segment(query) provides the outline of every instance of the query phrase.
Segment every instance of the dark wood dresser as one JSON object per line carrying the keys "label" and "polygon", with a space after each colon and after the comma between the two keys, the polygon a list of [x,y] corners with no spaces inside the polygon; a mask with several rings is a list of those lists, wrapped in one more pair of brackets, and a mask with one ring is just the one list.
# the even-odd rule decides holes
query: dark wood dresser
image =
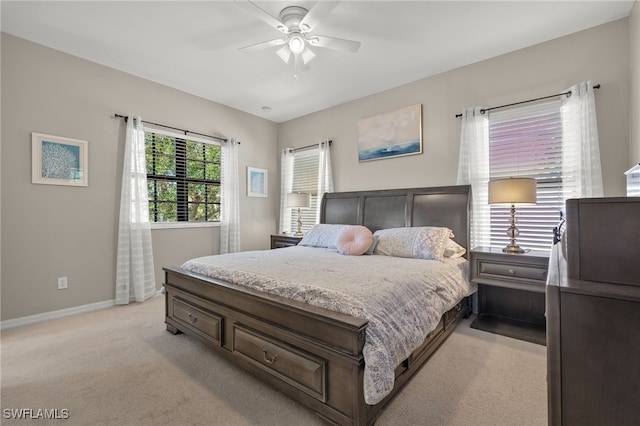
{"label": "dark wood dresser", "polygon": [[563,241],[555,246],[550,259],[549,280],[546,293],[549,425],[579,426],[600,425],[640,425],[640,198],[599,198],[567,200],[567,225]]}

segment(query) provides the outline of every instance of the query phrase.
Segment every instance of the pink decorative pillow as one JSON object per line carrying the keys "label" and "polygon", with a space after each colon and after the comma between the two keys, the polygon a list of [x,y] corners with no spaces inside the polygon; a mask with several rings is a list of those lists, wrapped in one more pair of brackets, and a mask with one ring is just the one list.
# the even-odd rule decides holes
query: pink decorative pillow
{"label": "pink decorative pillow", "polygon": [[336,245],[338,252],[344,255],[363,255],[371,245],[373,240],[372,232],[364,226],[355,225],[347,228],[341,232],[336,241]]}

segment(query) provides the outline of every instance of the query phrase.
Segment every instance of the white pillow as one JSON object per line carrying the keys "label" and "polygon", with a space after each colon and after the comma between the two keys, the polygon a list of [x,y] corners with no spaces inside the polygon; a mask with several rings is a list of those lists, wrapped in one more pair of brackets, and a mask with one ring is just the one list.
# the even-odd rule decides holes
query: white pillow
{"label": "white pillow", "polygon": [[354,225],[334,224],[316,224],[307,232],[298,244],[300,246],[304,246],[324,248],[330,248],[337,249],[336,243],[339,235],[346,229]]}
{"label": "white pillow", "polygon": [[363,226],[358,226],[354,225],[345,229],[338,237],[336,244],[338,252],[344,255],[356,255],[358,256],[364,254],[372,244],[373,238],[372,232],[367,228]]}
{"label": "white pillow", "polygon": [[376,231],[374,235],[380,236],[378,242],[373,254],[378,254],[390,256],[421,259],[430,259],[444,261],[444,253],[447,242],[453,234],[450,229],[443,227],[405,227],[385,229]]}
{"label": "white pillow", "polygon": [[446,242],[445,249],[443,255],[446,258],[455,258],[462,257],[466,253],[466,249],[458,244],[454,240],[450,239]]}

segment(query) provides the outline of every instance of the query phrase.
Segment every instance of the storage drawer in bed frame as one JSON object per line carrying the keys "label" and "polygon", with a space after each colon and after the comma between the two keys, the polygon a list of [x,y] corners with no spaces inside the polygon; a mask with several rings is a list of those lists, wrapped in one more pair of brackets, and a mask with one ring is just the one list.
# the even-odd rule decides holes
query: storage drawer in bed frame
{"label": "storage drawer in bed frame", "polygon": [[321,401],[326,403],[326,360],[295,347],[279,341],[269,336],[235,323],[233,327],[233,353],[245,359],[259,368]]}
{"label": "storage drawer in bed frame", "polygon": [[186,326],[203,337],[218,344],[221,344],[223,319],[218,315],[209,311],[205,307],[200,307],[178,298],[171,298],[172,310],[170,316],[175,320]]}

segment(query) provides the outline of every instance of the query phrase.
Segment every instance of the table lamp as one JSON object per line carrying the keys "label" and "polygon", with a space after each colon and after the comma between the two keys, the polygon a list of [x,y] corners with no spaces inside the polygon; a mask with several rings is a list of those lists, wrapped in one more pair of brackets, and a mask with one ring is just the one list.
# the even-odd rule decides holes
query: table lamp
{"label": "table lamp", "polygon": [[311,205],[311,193],[294,193],[287,193],[287,208],[297,208],[297,230],[294,235],[297,237],[302,237],[303,235],[301,228],[302,223],[300,209],[303,208],[309,208]]}
{"label": "table lamp", "polygon": [[537,200],[536,191],[536,181],[532,178],[513,178],[508,178],[491,180],[488,185],[489,199],[489,204],[504,204],[511,205],[510,216],[511,214],[511,224],[507,232],[511,243],[501,250],[506,253],[523,253],[526,251],[517,245],[516,241],[519,231],[515,223],[515,204],[535,204]]}

